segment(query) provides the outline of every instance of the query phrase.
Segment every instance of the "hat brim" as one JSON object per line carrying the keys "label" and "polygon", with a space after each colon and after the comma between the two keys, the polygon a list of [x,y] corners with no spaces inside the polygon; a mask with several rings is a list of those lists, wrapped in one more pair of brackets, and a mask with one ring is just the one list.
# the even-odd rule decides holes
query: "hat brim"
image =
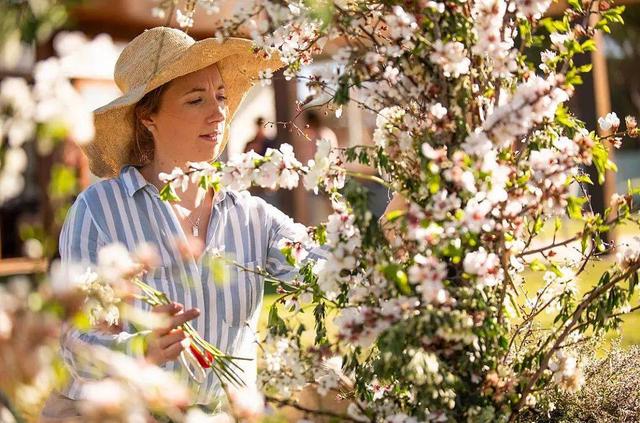
{"label": "hat brim", "polygon": [[[218,68],[225,87],[225,95],[227,99],[227,128],[250,88],[258,81],[260,71],[268,69],[274,71],[284,66],[276,53],[269,58],[261,57],[253,52],[251,39],[230,38],[221,43],[217,39],[209,38],[197,42],[192,45],[170,63],[162,65],[162,69],[149,81],[143,85],[131,88],[126,94],[99,108],[94,111],[95,136],[93,141],[82,147],[89,158],[89,167],[93,174],[100,177],[116,177],[122,166],[132,163],[131,154],[133,150],[135,121],[134,110],[136,103],[152,90],[174,79],[202,69],[213,64],[218,64]],[[228,140],[229,132],[226,128],[223,140],[223,149]]]}

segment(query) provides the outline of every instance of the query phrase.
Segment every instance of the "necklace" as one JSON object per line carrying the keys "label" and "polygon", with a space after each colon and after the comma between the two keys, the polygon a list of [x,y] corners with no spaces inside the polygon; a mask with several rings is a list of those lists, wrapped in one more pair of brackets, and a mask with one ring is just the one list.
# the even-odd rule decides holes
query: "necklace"
{"label": "necklace", "polygon": [[[195,223],[191,220],[190,215],[193,211],[191,211],[188,215],[185,211],[180,213],[180,210],[176,210],[183,216],[185,216],[191,224],[192,226],[192,234],[195,238],[199,236],[199,231],[200,219],[202,211],[200,208],[200,212],[197,217]],[[185,208],[180,206],[176,206],[184,210],[189,210]]]}
{"label": "necklace", "polygon": [[200,218],[201,210],[194,224],[192,220],[191,220],[189,216],[187,216],[187,217],[189,221],[192,225],[192,234],[194,237],[198,237],[199,235],[199,230]]}

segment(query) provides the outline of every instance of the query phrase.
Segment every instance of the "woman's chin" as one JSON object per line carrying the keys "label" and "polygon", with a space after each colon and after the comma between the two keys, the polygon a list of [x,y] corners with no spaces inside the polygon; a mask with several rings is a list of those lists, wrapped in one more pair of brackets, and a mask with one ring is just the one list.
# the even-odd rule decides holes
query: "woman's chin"
{"label": "woman's chin", "polygon": [[219,143],[213,143],[208,145],[206,149],[199,149],[199,150],[196,156],[199,158],[198,161],[211,161],[215,159],[219,156],[221,152]]}

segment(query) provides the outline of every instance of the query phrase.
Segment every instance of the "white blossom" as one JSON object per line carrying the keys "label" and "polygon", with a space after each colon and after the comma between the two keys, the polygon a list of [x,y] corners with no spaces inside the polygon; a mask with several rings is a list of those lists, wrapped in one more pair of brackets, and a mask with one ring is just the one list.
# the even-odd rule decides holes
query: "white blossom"
{"label": "white blossom", "polygon": [[97,270],[103,279],[109,283],[117,283],[126,278],[131,276],[137,272],[140,268],[139,264],[135,263],[125,245],[118,243],[111,243],[99,249],[98,254],[98,265]]}
{"label": "white blossom", "polygon": [[386,16],[386,20],[390,34],[393,39],[405,40],[409,40],[418,27],[416,22],[414,16],[408,13],[400,6],[397,5],[393,7],[393,14]]}
{"label": "white blossom", "polygon": [[542,122],[546,119],[552,119],[555,114],[557,107],[568,99],[568,94],[559,86],[555,75],[550,75],[547,79],[536,76],[518,85],[515,92],[507,102],[494,110],[492,114],[488,116],[483,125],[483,129],[494,144],[500,148],[505,148],[529,131],[535,125]]}
{"label": "white blossom", "polygon": [[575,392],[580,389],[580,388],[584,382],[584,379],[580,370],[577,365],[577,361],[575,357],[561,350],[560,350],[555,353],[555,357],[549,362],[549,368],[553,373],[553,381],[563,389],[570,392]]}
{"label": "white blossom", "polygon": [[607,131],[611,130],[616,131],[620,124],[620,120],[615,112],[611,112],[604,116],[598,119],[598,125],[603,131]]}
{"label": "white blossom", "polygon": [[466,255],[463,261],[463,267],[465,272],[469,274],[477,277],[477,282],[479,286],[493,286],[502,280],[502,270],[500,266],[499,258],[496,254],[487,252],[484,247],[480,247],[477,251],[471,252]]}
{"label": "white blossom", "polygon": [[434,103],[430,108],[429,110],[432,115],[438,120],[444,119],[445,115],[446,117],[448,112],[446,108],[439,103]]}
{"label": "white blossom", "polygon": [[388,146],[393,135],[398,132],[397,127],[399,121],[406,112],[400,107],[395,106],[382,109],[376,117],[376,129],[374,130],[373,139],[376,145],[384,148]]}
{"label": "white blossom", "polygon": [[562,34],[564,33],[553,32],[549,36],[552,46],[556,48],[559,52],[563,53],[567,51],[566,42],[573,39],[573,35],[571,32]]}
{"label": "white blossom", "polygon": [[433,46],[433,51],[430,56],[430,60],[441,67],[445,76],[456,78],[469,72],[471,62],[467,56],[467,53],[462,43],[455,41],[443,43],[441,40],[436,40]]}
{"label": "white blossom", "polygon": [[495,224],[494,220],[491,217],[491,213],[493,209],[492,203],[487,199],[483,198],[483,195],[478,195],[469,200],[469,201],[464,209],[464,217],[463,224],[465,228],[472,232],[477,233],[484,231],[486,232],[492,230]]}
{"label": "white blossom", "polygon": [[549,7],[551,3],[551,0],[517,0],[516,5],[517,9],[520,16],[530,19],[540,19]]}
{"label": "white blossom", "polygon": [[176,9],[176,21],[180,27],[181,28],[189,28],[193,26],[194,22],[193,16],[193,12],[187,12],[186,14],[181,11],[180,9]]}
{"label": "white blossom", "polygon": [[260,391],[254,386],[252,387],[246,386],[241,388],[233,387],[229,387],[229,399],[232,405],[233,414],[237,419],[253,421],[257,419],[264,414],[266,405],[264,397]]}
{"label": "white blossom", "polygon": [[640,260],[640,236],[634,236],[620,242],[616,246],[616,260],[619,266],[625,271],[631,267],[636,265]]}
{"label": "white blossom", "polygon": [[262,70],[259,73],[259,78],[261,86],[265,87],[266,86],[270,86],[272,83],[273,72],[269,67],[268,69]]}

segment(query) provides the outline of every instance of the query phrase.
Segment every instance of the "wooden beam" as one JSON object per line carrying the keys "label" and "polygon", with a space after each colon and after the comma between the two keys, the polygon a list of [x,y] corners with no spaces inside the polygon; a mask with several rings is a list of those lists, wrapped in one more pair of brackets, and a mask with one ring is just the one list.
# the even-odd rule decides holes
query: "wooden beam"
{"label": "wooden beam", "polygon": [[[600,31],[595,34],[594,38],[597,48],[592,52],[593,76],[596,117],[600,117],[605,115],[611,111],[611,100],[607,64],[606,58],[604,52],[605,48],[604,35]],[[593,211],[603,213],[610,203],[611,197],[616,191],[616,173],[611,170],[606,170],[605,180],[596,198],[592,198],[592,202],[597,202]],[[615,153],[613,148],[610,144],[608,147],[609,159],[614,161],[615,157]],[[612,232],[607,234],[606,241],[615,241],[615,233]],[[607,135],[598,128],[600,135]]]}
{"label": "wooden beam", "polygon": [[[151,11],[158,3],[153,0],[93,0],[72,9],[70,15],[71,25],[91,36],[100,33],[108,33],[116,40],[131,40],[146,29],[165,25],[169,17],[162,19],[152,16]],[[224,0],[219,3],[220,7],[220,13],[209,15],[201,8],[197,8],[193,27],[187,31],[193,38],[198,39],[212,37],[216,28],[220,26],[222,19],[229,18],[233,16],[238,3],[234,0]],[[168,26],[178,27],[173,15]],[[184,1],[180,1],[179,6],[184,7]]]}
{"label": "wooden beam", "polygon": [[9,258],[7,259],[0,259],[0,277],[12,275],[22,275],[47,272],[48,262],[44,259],[14,258]]}

